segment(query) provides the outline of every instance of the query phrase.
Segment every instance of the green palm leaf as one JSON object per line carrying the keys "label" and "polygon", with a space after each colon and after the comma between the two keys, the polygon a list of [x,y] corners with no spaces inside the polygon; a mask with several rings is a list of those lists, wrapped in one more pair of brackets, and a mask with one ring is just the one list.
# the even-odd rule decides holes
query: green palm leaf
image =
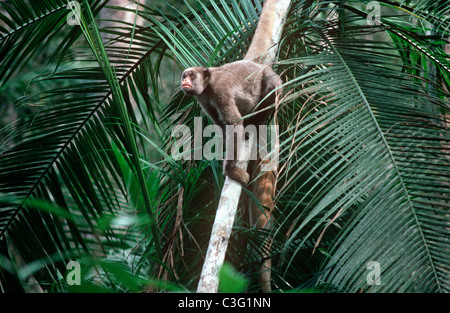
{"label": "green palm leaf", "polygon": [[[318,56],[301,58],[287,63],[318,68],[295,81],[292,86],[299,89],[302,84],[312,84],[302,92],[327,102],[317,102],[316,112],[304,117],[300,129],[287,129],[295,133],[286,138],[286,146],[294,141],[300,154],[295,166],[298,170],[286,176],[293,176],[284,188],[284,193],[298,180],[302,196],[298,205],[304,207],[300,225],[295,230],[285,249],[295,243],[294,239],[302,234],[304,243],[325,225],[343,227],[335,236],[335,243],[329,252],[330,258],[323,266],[324,271],[317,282],[332,284],[347,292],[368,291],[403,292],[448,291],[448,217],[446,213],[450,190],[448,186],[448,155],[445,148],[450,138],[441,110],[448,112],[448,104],[434,94],[429,94],[423,81],[405,73],[406,66],[400,58],[389,52],[392,48],[387,41],[382,52],[372,48],[378,43],[364,39],[364,26],[352,27],[350,22],[345,35],[334,24],[327,25],[327,31],[317,31],[323,39],[324,49]],[[368,285],[366,265],[377,261],[381,268],[381,285]],[[295,254],[290,257],[289,265],[293,266]],[[434,218],[441,220],[435,225]],[[280,201],[286,194],[280,194]]]}
{"label": "green palm leaf", "polygon": [[[2,3],[0,34],[0,73],[3,88],[25,72],[46,45],[56,45],[45,74],[35,75],[20,102],[22,108],[34,108],[0,131],[0,273],[2,290],[30,290],[25,281],[32,275],[43,289],[69,290],[63,276],[68,259],[76,258],[87,268],[95,268],[97,287],[91,290],[137,291],[148,282],[164,290],[165,282],[154,283],[160,277],[170,282],[166,287],[195,290],[222,181],[219,161],[174,160],[169,152],[175,139],[170,135],[175,124],[184,124],[193,129],[194,118],[201,113],[196,103],[179,92],[179,74],[184,66],[214,66],[242,58],[261,8],[250,1],[218,1],[177,4],[156,8],[143,2],[135,7],[107,6],[108,1],[84,2],[82,13],[87,19],[80,28],[66,26],[67,8],[66,1],[19,1]],[[432,1],[411,1],[406,4],[381,0],[381,26],[367,26],[367,1],[293,1],[275,67],[284,79],[284,96],[276,120],[280,127],[281,154],[276,197],[276,218],[273,230],[259,231],[247,228],[245,216],[238,217],[228,259],[249,278],[249,291],[258,291],[256,266],[261,260],[263,238],[273,235],[273,285],[282,291],[293,289],[356,292],[449,292],[449,143],[448,116],[449,64],[444,44],[448,38],[446,8]],[[371,265],[379,264],[381,285],[370,285]],[[133,14],[131,21],[113,19],[111,14]],[[105,20],[93,20],[93,16],[106,16]],[[94,287],[86,280],[84,287]],[[409,17],[419,18],[411,24]],[[20,254],[20,263],[13,258]]]}

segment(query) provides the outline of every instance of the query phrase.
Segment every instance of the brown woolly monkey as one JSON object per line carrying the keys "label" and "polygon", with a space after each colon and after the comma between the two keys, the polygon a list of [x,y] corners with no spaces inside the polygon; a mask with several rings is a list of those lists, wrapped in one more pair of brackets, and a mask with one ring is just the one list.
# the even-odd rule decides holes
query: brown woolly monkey
{"label": "brown woolly monkey", "polygon": [[[266,0],[250,47],[243,60],[234,62],[218,67],[207,68],[201,67],[192,67],[183,71],[181,78],[181,88],[186,95],[195,96],[204,112],[214,123],[221,126],[225,135],[227,152],[231,147],[228,142],[234,143],[233,152],[243,148],[238,144],[241,134],[236,126],[261,125],[265,123],[268,117],[273,113],[273,109],[265,109],[274,104],[279,93],[282,82],[280,78],[269,65],[264,64],[267,51],[273,45],[271,36],[274,21],[276,0]],[[275,172],[261,172],[261,165],[259,160],[250,162],[249,169],[253,181],[249,187],[257,197],[262,207],[250,203],[249,212],[250,224],[258,228],[266,228],[270,226],[271,215],[274,208],[273,198],[274,194]],[[246,187],[250,180],[250,175],[244,170],[236,166],[236,157],[227,153],[224,164],[224,174]],[[266,259],[261,268],[260,282],[264,292],[271,292],[271,264],[270,259]],[[241,119],[247,115],[256,112],[260,112],[248,118]],[[266,252],[270,247],[270,243],[266,243]],[[226,127],[228,124],[236,127],[233,128]]]}

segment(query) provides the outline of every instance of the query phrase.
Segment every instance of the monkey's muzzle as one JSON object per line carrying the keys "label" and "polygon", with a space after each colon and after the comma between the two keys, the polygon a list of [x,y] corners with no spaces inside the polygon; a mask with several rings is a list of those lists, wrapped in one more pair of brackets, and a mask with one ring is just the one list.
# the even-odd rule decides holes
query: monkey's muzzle
{"label": "monkey's muzzle", "polygon": [[183,80],[181,85],[182,89],[190,89],[192,88],[192,84],[189,79],[185,79]]}

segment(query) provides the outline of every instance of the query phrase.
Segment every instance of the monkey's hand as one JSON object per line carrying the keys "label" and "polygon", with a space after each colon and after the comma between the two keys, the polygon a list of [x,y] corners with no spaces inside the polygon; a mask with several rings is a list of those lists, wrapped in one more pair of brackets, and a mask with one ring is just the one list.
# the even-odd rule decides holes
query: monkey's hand
{"label": "monkey's hand", "polygon": [[244,170],[236,166],[236,162],[234,161],[225,160],[224,163],[224,169],[223,174],[234,180],[238,182],[243,186],[247,186],[250,179],[250,177],[248,173]]}

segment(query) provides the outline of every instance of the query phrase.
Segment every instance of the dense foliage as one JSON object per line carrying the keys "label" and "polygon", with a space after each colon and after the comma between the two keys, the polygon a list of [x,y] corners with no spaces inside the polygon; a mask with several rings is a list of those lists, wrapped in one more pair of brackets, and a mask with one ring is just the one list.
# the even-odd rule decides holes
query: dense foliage
{"label": "dense foliage", "polygon": [[[179,76],[184,66],[214,66],[241,58],[250,42],[262,4],[249,1],[199,1],[158,3],[102,0],[72,2],[73,12],[65,0],[14,0],[0,3],[0,98],[1,102],[0,163],[0,285],[2,292],[23,291],[100,291],[129,292],[171,290],[195,291],[223,178],[219,160],[175,160],[171,154],[174,126],[184,124],[194,130],[194,118],[202,115],[194,100],[179,91]],[[279,291],[303,290],[329,292],[448,292],[450,288],[450,163],[449,100],[450,79],[448,1],[421,0],[401,1],[325,1],[293,0],[274,67],[284,81],[284,97],[272,123],[279,125],[280,152],[274,228],[265,232],[247,228],[245,214],[239,214],[228,254],[228,261],[247,278],[247,286],[232,290],[258,291],[257,272],[265,236],[274,236],[273,265],[273,288]],[[80,264],[81,282],[73,284],[73,274],[72,259]]]}

